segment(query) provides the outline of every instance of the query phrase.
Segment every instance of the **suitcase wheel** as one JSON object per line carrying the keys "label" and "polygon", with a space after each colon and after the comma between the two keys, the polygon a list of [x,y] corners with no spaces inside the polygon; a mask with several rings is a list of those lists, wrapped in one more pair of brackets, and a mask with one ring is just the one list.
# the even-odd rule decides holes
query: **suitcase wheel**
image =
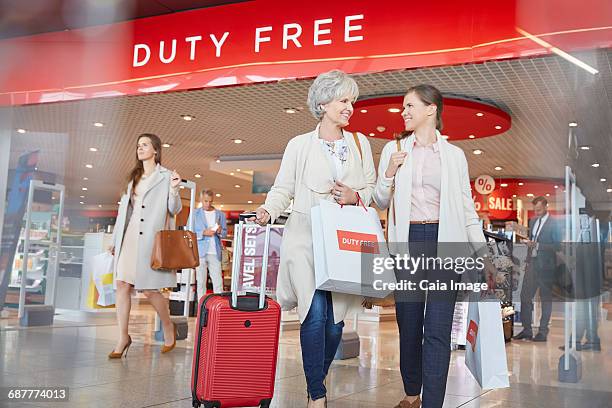
{"label": "suitcase wheel", "polygon": [[271,403],[271,399],[268,399],[260,401],[260,408],[269,408]]}

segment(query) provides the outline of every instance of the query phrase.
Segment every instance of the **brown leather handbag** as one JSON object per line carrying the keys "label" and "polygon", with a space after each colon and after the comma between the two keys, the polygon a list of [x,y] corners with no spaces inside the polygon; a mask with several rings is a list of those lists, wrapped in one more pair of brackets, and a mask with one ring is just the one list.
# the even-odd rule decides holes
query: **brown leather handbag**
{"label": "brown leather handbag", "polygon": [[151,268],[155,270],[166,271],[172,271],[182,269],[189,269],[199,267],[199,255],[198,251],[197,238],[195,232],[184,230],[162,230],[156,233],[151,259]]}

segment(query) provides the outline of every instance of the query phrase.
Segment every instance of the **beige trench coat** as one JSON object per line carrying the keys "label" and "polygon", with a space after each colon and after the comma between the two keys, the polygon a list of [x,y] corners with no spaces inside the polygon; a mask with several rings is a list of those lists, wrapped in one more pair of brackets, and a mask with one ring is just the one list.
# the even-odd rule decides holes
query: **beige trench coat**
{"label": "beige trench coat", "polygon": [[[281,258],[277,282],[277,298],[284,310],[290,310],[296,307],[301,323],[306,319],[316,287],[315,283],[310,210],[319,204],[320,200],[334,201],[331,192],[334,182],[331,161],[323,150],[318,139],[318,127],[313,131],[296,137],[289,141],[283,156],[280,169],[274,184],[262,207],[268,211],[273,221],[289,206],[291,200],[294,200],[291,214],[286,223],[281,246]],[[359,193],[366,207],[371,201],[376,182],[376,173],[369,141],[362,134],[358,134],[363,157],[361,160],[353,135],[348,132],[343,132],[350,152],[341,181],[348,186]],[[335,323],[343,321],[348,312],[360,306],[362,298],[358,296],[332,293]]]}
{"label": "beige trench coat", "polygon": [[[142,199],[142,204],[140,226],[137,266],[134,288],[138,290],[158,289],[176,286],[176,273],[170,272],[153,270],[150,265],[153,246],[156,233],[166,227],[166,217],[170,217],[169,227],[174,228],[173,216],[180,212],[182,208],[180,196],[172,194],[170,185],[171,179],[171,172],[167,169],[158,165],[158,170],[153,177]],[[113,238],[115,253],[113,264],[115,279],[116,277],[117,263],[120,255],[124,236],[132,213],[132,206],[130,198],[132,193],[132,181],[128,186],[127,193],[122,196],[119,207]]]}

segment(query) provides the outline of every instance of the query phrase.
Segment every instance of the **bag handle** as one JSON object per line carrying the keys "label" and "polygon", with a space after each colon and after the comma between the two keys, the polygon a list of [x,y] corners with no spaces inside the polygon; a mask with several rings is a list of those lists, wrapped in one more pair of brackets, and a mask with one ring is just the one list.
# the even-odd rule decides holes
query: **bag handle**
{"label": "bag handle", "polygon": [[353,132],[352,134],[357,147],[359,152],[360,160],[363,161],[363,155],[360,141],[356,132]]}

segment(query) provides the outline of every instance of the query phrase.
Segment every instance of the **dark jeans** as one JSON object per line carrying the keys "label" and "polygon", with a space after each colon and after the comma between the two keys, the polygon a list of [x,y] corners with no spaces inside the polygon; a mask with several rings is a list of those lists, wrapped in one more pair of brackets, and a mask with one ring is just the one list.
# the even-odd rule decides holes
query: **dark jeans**
{"label": "dark jeans", "polygon": [[[434,297],[428,294],[426,290],[416,295],[404,296],[396,291],[396,315],[400,337],[400,368],[406,394],[410,396],[422,395],[422,408],[442,408],[444,400],[451,352],[451,333],[456,296],[456,291],[447,291]],[[409,247],[411,256],[437,256],[438,224],[426,224],[424,225],[411,225]],[[409,279],[414,280],[428,279],[430,281],[442,280],[447,282],[455,274],[442,274],[436,271],[418,271]],[[407,278],[398,272],[398,279]]]}
{"label": "dark jeans", "polygon": [[546,336],[549,331],[548,325],[550,321],[552,310],[552,291],[554,275],[554,271],[541,269],[533,267],[526,271],[520,296],[521,304],[521,320],[523,328],[526,333],[533,333],[532,327],[533,311],[534,305],[533,300],[538,289],[539,291],[542,312],[539,327],[539,332]]}
{"label": "dark jeans", "polygon": [[334,323],[334,316],[331,292],[316,290],[307,316],[301,326],[300,336],[303,364],[307,385],[308,394],[313,401],[326,396],[326,389],[324,383],[327,374],[341,340],[344,322]]}

